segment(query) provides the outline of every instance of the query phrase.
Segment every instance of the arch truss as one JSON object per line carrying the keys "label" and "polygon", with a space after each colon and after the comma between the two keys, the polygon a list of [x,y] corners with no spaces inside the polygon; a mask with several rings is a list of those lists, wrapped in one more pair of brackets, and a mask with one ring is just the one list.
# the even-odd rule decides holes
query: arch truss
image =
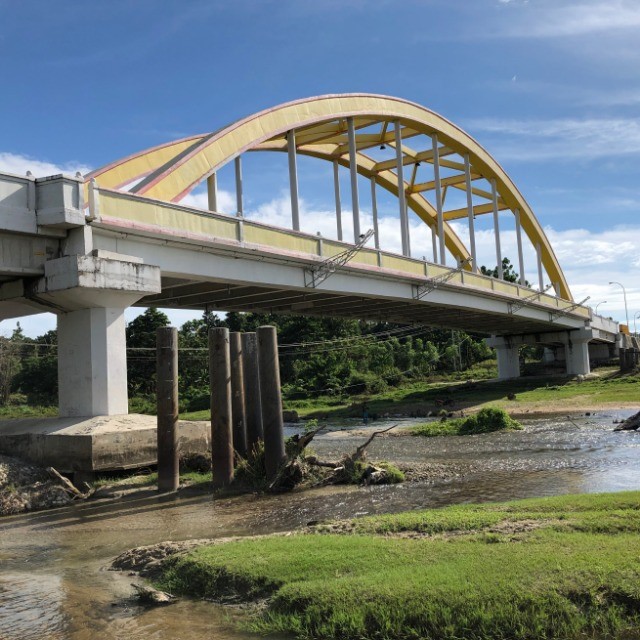
{"label": "arch truss", "polygon": [[[297,156],[301,154],[333,163],[338,240],[343,240],[339,174],[340,166],[348,168],[351,181],[351,204],[355,244],[361,235],[360,195],[358,191],[358,175],[370,180],[375,243],[379,249],[379,239],[376,192],[381,187],[397,197],[403,255],[410,255],[411,243],[408,209],[412,210],[431,230],[434,262],[445,265],[448,253],[460,268],[477,271],[475,221],[478,216],[489,215],[493,220],[498,276],[502,276],[502,254],[500,238],[500,212],[509,212],[514,216],[518,251],[518,265],[521,283],[526,283],[522,240],[527,237],[535,249],[539,289],[544,289],[544,270],[560,298],[573,300],[567,282],[549,241],[527,202],[498,162],[469,135],[441,116],[417,104],[396,98],[362,94],[323,96],[291,102],[258,113],[211,133],[189,137],[144,151],[106,166],[89,174],[102,187],[124,190],[164,201],[179,202],[203,181],[207,180],[210,210],[217,211],[217,172],[227,163],[235,161],[237,214],[243,216],[241,155],[250,151],[278,151],[288,154],[291,195],[292,229],[300,229],[298,193]],[[457,220],[467,220],[469,230],[468,247],[449,224]],[[447,206],[447,195],[461,191],[463,206]]]}

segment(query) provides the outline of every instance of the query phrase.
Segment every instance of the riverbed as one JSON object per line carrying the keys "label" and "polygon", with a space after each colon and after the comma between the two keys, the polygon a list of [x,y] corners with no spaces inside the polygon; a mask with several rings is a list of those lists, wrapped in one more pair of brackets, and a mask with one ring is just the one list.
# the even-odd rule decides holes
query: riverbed
{"label": "riverbed", "polygon": [[[250,638],[237,631],[232,620],[243,612],[203,602],[185,600],[161,609],[143,609],[132,600],[131,576],[106,570],[112,559],[127,548],[169,540],[223,537],[285,531],[333,519],[459,503],[500,500],[559,494],[640,489],[640,432],[613,432],[614,421],[627,417],[632,411],[525,420],[525,431],[458,437],[424,438],[390,435],[376,439],[369,448],[369,458],[442,469],[442,478],[426,475],[425,480],[380,487],[334,487],[301,491],[275,496],[245,496],[214,500],[206,493],[184,491],[177,496],[160,497],[149,491],[113,503],[84,503],[57,510],[3,518],[0,523],[0,639],[5,640],[93,640],[97,638],[197,640]],[[363,442],[368,432],[398,423],[398,430],[411,424],[412,420],[400,419],[366,426],[356,422],[333,425],[330,431],[314,440],[312,447],[320,458],[335,459]]]}

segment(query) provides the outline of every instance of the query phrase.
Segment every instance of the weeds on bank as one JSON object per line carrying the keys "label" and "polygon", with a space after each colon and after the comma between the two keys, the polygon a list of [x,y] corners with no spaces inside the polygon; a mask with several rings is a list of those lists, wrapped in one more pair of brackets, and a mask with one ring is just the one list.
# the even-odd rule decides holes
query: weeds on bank
{"label": "weeds on bank", "polygon": [[[499,504],[458,506],[439,510],[370,517],[352,522],[351,535],[304,535],[246,540],[199,549],[167,563],[161,586],[168,590],[227,602],[254,601],[267,598],[267,606],[256,610],[244,623],[250,629],[261,633],[288,632],[300,638],[404,639],[424,637],[489,639],[571,638],[618,635],[640,623],[640,509],[640,492],[591,496],[568,496]],[[436,533],[446,531],[460,535],[410,538],[394,535],[400,532]]]}
{"label": "weeds on bank", "polygon": [[416,426],[411,429],[412,435],[429,437],[440,436],[458,436],[488,433],[498,431],[515,431],[523,428],[519,422],[511,418],[506,411],[495,407],[484,407],[476,414],[468,417],[448,420],[444,419],[438,422],[432,422]]}

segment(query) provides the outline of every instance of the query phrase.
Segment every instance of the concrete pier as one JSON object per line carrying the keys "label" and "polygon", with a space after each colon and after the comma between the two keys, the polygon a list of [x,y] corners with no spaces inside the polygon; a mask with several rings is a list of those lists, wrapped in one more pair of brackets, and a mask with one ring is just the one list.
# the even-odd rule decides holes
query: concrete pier
{"label": "concrete pier", "polygon": [[162,327],[157,329],[157,355],[156,378],[157,410],[157,447],[158,469],[158,492],[172,492],[177,490],[179,485],[179,458],[177,430],[178,416],[178,336],[176,327]]}
{"label": "concrete pier", "polygon": [[232,429],[232,403],[229,330],[225,328],[218,327],[209,329],[209,362],[211,405],[211,435],[212,477],[214,487],[228,486],[233,481],[234,463]]}
{"label": "concrete pier", "polygon": [[285,459],[281,390],[276,329],[272,326],[261,326],[257,331],[259,371],[265,451],[265,464],[267,476],[270,480],[275,477],[280,466]]}
{"label": "concrete pier", "polygon": [[230,364],[231,374],[233,447],[239,456],[247,458],[247,444],[244,379],[241,335],[238,331],[229,333],[230,345]]}
{"label": "concrete pier", "polygon": [[247,441],[248,454],[251,455],[259,441],[263,440],[262,407],[260,393],[260,382],[258,360],[257,335],[253,332],[244,332],[242,336],[242,350],[245,396],[245,406]]}

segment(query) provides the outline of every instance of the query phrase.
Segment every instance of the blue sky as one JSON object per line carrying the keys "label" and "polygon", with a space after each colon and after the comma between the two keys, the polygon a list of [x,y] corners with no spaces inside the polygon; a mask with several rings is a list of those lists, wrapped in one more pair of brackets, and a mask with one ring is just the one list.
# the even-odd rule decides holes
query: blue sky
{"label": "blue sky", "polygon": [[[243,116],[292,99],[328,93],[367,92],[399,96],[425,105],[461,126],[489,150],[513,178],[549,234],[577,300],[589,295],[593,304],[606,300],[599,310],[624,320],[621,289],[607,285],[611,279],[626,284],[631,317],[640,309],[640,180],[640,2],[636,0],[357,0],[164,0],[60,2],[0,0],[0,87],[0,169],[20,173],[29,168],[37,175],[97,167],[136,151],[189,134],[210,131]],[[286,158],[277,158],[266,165],[247,159],[245,177],[249,210],[255,217],[276,222],[286,219]],[[300,165],[304,228],[324,230],[332,204],[329,171]],[[27,332],[34,335],[54,326],[52,319],[44,316],[22,320]],[[8,333],[16,321],[0,323],[0,333]],[[221,173],[221,188],[231,191],[231,182]]]}

